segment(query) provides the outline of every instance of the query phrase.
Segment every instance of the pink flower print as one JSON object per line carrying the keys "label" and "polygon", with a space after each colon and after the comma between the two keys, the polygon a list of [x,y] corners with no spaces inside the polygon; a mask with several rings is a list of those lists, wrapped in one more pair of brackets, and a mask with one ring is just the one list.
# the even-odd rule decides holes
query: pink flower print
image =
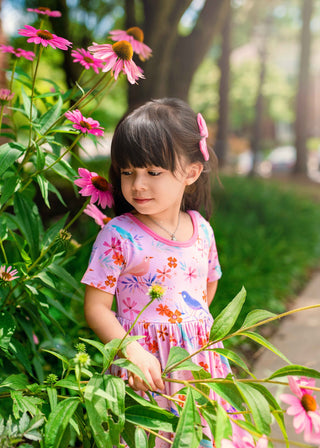
{"label": "pink flower print", "polygon": [[110,247],[104,253],[106,256],[110,254],[112,252],[116,253],[121,252],[121,243],[119,239],[115,237],[112,237],[111,240],[111,244],[105,241],[103,244],[105,247]]}
{"label": "pink flower print", "polygon": [[307,380],[303,377],[299,379],[294,377],[289,377],[288,379],[290,388],[293,394],[283,394],[279,396],[281,400],[290,405],[290,406],[287,410],[287,414],[293,416],[293,425],[296,432],[299,433],[304,432],[304,440],[309,443],[320,443],[320,411],[313,393],[311,390],[304,389],[303,387],[308,385],[313,387],[315,384],[315,380],[311,379]]}
{"label": "pink flower print", "polygon": [[171,278],[171,275],[168,274],[171,272],[171,269],[165,266],[162,270],[158,269],[157,270],[158,273],[157,278],[158,279],[163,282],[168,278],[168,279]]}
{"label": "pink flower print", "polygon": [[197,278],[196,271],[196,269],[191,267],[190,266],[187,273],[185,273],[186,279],[187,280],[191,282],[195,278]]}
{"label": "pink flower print", "polygon": [[133,308],[137,305],[137,302],[133,300],[129,297],[126,298],[128,299],[124,299],[123,302],[127,307],[128,308],[124,308],[123,311],[125,313],[129,313],[130,320],[132,321],[135,319],[135,315],[139,314],[139,311]]}

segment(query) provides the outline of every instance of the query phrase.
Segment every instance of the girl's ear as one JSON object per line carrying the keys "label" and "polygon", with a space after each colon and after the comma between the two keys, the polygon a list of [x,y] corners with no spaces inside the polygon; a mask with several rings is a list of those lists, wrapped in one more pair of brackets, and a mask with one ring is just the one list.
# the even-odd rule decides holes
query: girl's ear
{"label": "girl's ear", "polygon": [[196,163],[192,163],[188,166],[185,180],[185,184],[187,185],[191,185],[195,182],[197,181],[197,180],[200,176],[203,170],[203,164],[200,162],[194,162]]}

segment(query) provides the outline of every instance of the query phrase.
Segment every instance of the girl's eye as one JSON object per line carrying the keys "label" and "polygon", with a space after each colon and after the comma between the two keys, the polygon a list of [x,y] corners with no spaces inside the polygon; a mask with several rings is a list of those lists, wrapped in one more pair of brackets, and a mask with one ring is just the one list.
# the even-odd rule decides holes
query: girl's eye
{"label": "girl's eye", "polygon": [[148,174],[152,176],[159,176],[161,173],[162,172],[156,171],[148,171]]}
{"label": "girl's eye", "polygon": [[128,176],[132,174],[132,171],[127,170],[123,170],[122,172],[121,170],[121,175]]}

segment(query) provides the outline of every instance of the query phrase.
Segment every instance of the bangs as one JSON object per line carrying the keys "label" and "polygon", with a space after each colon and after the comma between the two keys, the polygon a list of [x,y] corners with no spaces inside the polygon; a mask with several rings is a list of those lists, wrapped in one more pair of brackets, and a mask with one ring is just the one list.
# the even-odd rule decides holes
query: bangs
{"label": "bangs", "polygon": [[173,172],[176,170],[176,154],[174,148],[174,143],[170,135],[170,132],[158,117],[153,120],[150,116],[136,117],[132,114],[119,123],[112,140],[111,152],[114,168],[120,169],[124,169],[130,166],[137,168],[152,166],[160,167]]}

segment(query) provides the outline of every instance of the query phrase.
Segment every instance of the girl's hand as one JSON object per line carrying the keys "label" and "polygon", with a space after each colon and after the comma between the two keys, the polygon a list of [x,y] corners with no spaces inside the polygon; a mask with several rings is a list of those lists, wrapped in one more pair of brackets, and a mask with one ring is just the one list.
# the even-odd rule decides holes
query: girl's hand
{"label": "girl's hand", "polygon": [[156,357],[144,349],[139,343],[135,341],[127,346],[127,355],[128,359],[141,369],[145,376],[148,382],[149,386],[137,375],[131,372],[128,372],[128,382],[130,387],[135,390],[146,391],[150,389],[153,391],[164,390],[164,384],[161,377],[161,367],[160,363]]}

